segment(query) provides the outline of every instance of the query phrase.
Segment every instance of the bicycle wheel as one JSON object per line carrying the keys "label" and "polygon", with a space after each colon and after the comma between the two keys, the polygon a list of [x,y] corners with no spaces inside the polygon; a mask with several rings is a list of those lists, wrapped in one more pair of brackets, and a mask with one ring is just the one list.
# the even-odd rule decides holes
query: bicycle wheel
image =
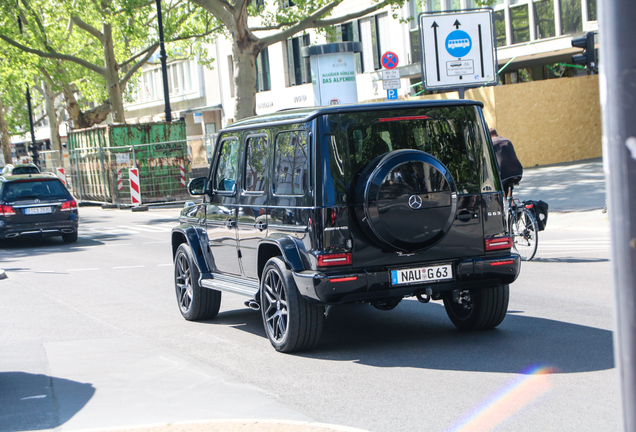
{"label": "bicycle wheel", "polygon": [[536,253],[538,242],[538,224],[533,214],[527,208],[522,208],[517,211],[517,217],[512,216],[511,218],[510,229],[514,248],[524,261],[532,260]]}

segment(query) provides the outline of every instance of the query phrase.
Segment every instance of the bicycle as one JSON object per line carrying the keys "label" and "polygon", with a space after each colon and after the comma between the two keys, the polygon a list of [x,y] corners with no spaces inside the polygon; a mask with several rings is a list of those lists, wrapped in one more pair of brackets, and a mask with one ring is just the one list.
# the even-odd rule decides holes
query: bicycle
{"label": "bicycle", "polygon": [[513,242],[513,248],[521,257],[522,261],[529,261],[533,259],[536,253],[538,242],[538,224],[532,211],[527,206],[526,202],[519,202],[512,197],[509,198],[508,215],[507,222],[508,220],[509,233]]}

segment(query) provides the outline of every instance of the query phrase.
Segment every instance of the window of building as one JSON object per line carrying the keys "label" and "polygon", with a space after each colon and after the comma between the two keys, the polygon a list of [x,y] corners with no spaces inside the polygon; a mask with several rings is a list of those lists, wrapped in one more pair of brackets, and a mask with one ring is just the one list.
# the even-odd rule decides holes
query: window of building
{"label": "window of building", "polygon": [[502,47],[507,45],[506,38],[506,31],[505,14],[505,10],[499,10],[494,12],[495,19],[496,43],[497,47]]}
{"label": "window of building", "polygon": [[256,68],[257,76],[256,83],[258,92],[271,90],[271,83],[269,62],[268,49],[266,46],[257,57],[256,62]]}
{"label": "window of building", "polygon": [[295,3],[291,0],[282,0],[281,2],[283,9],[285,9],[290,8],[295,6]]}
{"label": "window of building", "polygon": [[[168,94],[172,96],[176,96],[188,93],[192,90],[192,84],[190,60],[173,62],[167,65]],[[154,68],[143,72],[138,83],[137,89],[134,93],[136,102],[146,102],[163,99],[163,91],[163,80],[161,72],[161,68]]]}
{"label": "window of building", "polygon": [[577,33],[582,31],[582,19],[581,0],[559,0],[560,5],[562,33],[565,34]]}
{"label": "window of building", "polygon": [[[360,42],[360,38],[358,21],[353,21],[336,26],[336,40],[346,42]],[[362,73],[362,58],[361,53],[355,53],[354,56],[355,65],[356,69],[356,73]]]}
{"label": "window of building", "polygon": [[462,9],[461,4],[461,0],[451,0],[450,5],[450,9],[453,10],[460,10]]}
{"label": "window of building", "polygon": [[381,69],[380,59],[383,52],[389,49],[390,45],[389,17],[387,12],[359,20],[359,35],[363,46],[362,59],[362,72],[370,72],[376,70]]}
{"label": "window of building", "polygon": [[554,16],[554,0],[542,0],[534,2],[534,8],[536,32],[536,38],[540,39],[552,37],[556,36]]}
{"label": "window of building", "polygon": [[598,19],[597,16],[597,0],[588,0],[588,21],[595,21]]}
{"label": "window of building", "polygon": [[419,29],[411,30],[410,34],[411,52],[412,56],[411,61],[412,64],[421,62],[421,51],[419,33]]}
{"label": "window of building", "polygon": [[244,189],[247,192],[263,192],[266,190],[267,176],[267,137],[263,136],[257,136],[248,138],[246,148],[245,184]]}
{"label": "window of building", "polygon": [[516,44],[530,41],[529,21],[528,6],[529,5],[525,4],[513,7],[511,7],[510,10],[512,33],[512,44]]}
{"label": "window of building", "polygon": [[287,58],[289,78],[289,86],[299,85],[309,83],[311,82],[311,69],[309,57],[302,57],[301,52],[302,47],[310,45],[310,34],[306,34],[301,36],[288,39],[287,42]]}
{"label": "window of building", "polygon": [[276,195],[303,195],[308,191],[309,179],[309,171],[308,136],[306,131],[290,131],[279,133],[276,138],[275,154],[274,191]]}
{"label": "window of building", "polygon": [[228,57],[227,55],[228,72],[230,87],[230,94],[231,98],[236,96],[235,92],[234,75],[234,68],[233,59],[232,55],[229,55]]}

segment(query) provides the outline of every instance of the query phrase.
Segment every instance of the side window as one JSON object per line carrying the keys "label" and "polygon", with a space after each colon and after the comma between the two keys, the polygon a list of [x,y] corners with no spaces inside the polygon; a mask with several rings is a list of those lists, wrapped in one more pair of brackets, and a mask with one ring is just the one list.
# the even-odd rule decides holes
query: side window
{"label": "side window", "polygon": [[276,137],[275,149],[274,174],[274,193],[277,195],[303,195],[309,191],[309,153],[308,134],[304,131],[289,131],[279,133]]}
{"label": "side window", "polygon": [[268,173],[267,156],[267,136],[255,136],[248,138],[246,148],[246,160],[245,173],[244,190],[247,192],[262,192],[266,191]]}
{"label": "side window", "polygon": [[214,179],[214,189],[217,191],[235,192],[238,169],[238,153],[239,141],[235,138],[229,138],[221,142],[220,156],[218,164],[216,168]]}

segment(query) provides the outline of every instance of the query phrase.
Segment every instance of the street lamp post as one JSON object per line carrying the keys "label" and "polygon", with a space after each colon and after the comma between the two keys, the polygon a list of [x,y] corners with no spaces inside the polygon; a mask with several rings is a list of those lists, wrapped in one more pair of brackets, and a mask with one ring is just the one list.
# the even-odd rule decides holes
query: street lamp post
{"label": "street lamp post", "polygon": [[157,12],[158,24],[160,47],[160,57],[162,68],[162,75],[164,95],[165,107],[165,122],[172,122],[172,117],[169,98],[169,93],[167,71],[167,56],[165,48],[163,26],[162,19],[161,4],[161,0],[156,0],[156,6]]}

